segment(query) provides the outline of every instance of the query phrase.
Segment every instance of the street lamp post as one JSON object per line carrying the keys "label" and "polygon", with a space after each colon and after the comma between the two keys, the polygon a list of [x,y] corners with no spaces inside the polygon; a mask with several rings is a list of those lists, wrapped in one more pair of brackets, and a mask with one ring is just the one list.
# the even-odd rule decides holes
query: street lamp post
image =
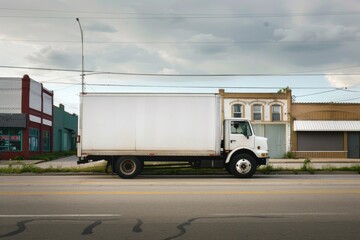
{"label": "street lamp post", "polygon": [[76,20],[78,23],[80,28],[81,36],[82,52],[82,68],[81,79],[82,93],[86,92],[85,91],[84,80],[85,75],[84,72],[84,51],[83,36],[83,32],[81,24],[79,18],[76,18]]}
{"label": "street lamp post", "polygon": [[83,125],[82,121],[83,111],[83,97],[85,93],[84,78],[85,77],[84,70],[84,52],[83,35],[83,31],[80,22],[79,18],[76,18],[77,23],[78,22],[80,29],[81,35],[82,53],[82,63],[81,80],[82,90],[80,94],[80,104],[79,113],[78,134],[79,134],[77,138],[77,155],[79,158],[79,160],[82,160],[84,158],[80,155],[81,153],[81,145],[80,140],[81,142],[80,136],[82,136],[82,131]]}

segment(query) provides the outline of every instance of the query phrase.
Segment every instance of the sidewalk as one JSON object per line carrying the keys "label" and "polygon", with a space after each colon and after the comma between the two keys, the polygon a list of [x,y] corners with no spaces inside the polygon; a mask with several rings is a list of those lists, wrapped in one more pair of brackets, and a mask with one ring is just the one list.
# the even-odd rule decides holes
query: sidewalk
{"label": "sidewalk", "polygon": [[82,168],[91,167],[95,166],[102,165],[106,164],[106,161],[100,161],[92,162],[84,164],[77,164],[78,158],[74,155],[75,156],[71,156],[64,158],[58,159],[51,161],[43,162],[36,164],[37,167],[44,168]]}
{"label": "sidewalk", "polygon": [[[95,166],[99,165],[103,165],[107,162],[103,161],[89,162],[91,163],[83,164],[78,165],[76,156],[72,156],[63,158],[51,161],[33,160],[10,161],[6,160],[0,160],[0,167],[7,167],[10,163],[13,166],[25,164],[34,164],[38,167],[43,168],[83,168]],[[333,168],[360,166],[360,159],[324,159],[319,158],[315,159],[310,159],[310,167],[317,169],[328,168],[332,167]],[[301,169],[304,165],[305,159],[270,159],[268,164],[275,168],[292,169]]]}
{"label": "sidewalk", "polygon": [[38,160],[0,160],[0,167],[8,167],[9,165],[16,166],[20,166],[24,164],[33,164],[40,168],[83,168],[95,166],[100,165],[104,165],[106,161],[100,161],[77,165],[77,158],[75,155],[67,157],[58,159],[50,161]]}
{"label": "sidewalk", "polygon": [[[310,159],[310,167],[317,169],[330,168],[338,168],[345,167],[360,166],[360,159],[341,159],[319,158],[313,158],[315,159]],[[275,168],[280,168],[299,169],[303,167],[304,165],[305,158],[301,159],[270,159],[269,163]]]}

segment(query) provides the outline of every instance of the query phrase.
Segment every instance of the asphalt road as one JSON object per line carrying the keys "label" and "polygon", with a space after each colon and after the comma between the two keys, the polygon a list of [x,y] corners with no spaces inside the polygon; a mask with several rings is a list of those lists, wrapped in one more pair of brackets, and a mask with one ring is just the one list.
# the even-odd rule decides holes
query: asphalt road
{"label": "asphalt road", "polygon": [[225,176],[204,176],[194,177],[176,176],[164,177],[144,176],[131,180],[120,179],[116,176],[105,175],[59,176],[12,176],[0,176],[0,239],[154,239],[158,240],[171,239],[303,239],[360,239],[360,175],[257,175],[251,179],[237,179]]}

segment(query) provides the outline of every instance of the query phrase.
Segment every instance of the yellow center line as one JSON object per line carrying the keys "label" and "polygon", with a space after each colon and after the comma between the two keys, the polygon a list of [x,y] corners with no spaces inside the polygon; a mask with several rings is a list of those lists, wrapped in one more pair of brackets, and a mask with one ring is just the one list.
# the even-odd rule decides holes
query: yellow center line
{"label": "yellow center line", "polygon": [[0,192],[0,196],[27,196],[42,195],[40,196],[49,195],[49,196],[56,195],[67,195],[71,196],[82,195],[328,195],[351,194],[360,194],[360,189],[351,189],[349,190],[308,190],[290,191],[286,190],[282,191],[177,191],[114,191],[76,191],[78,192],[70,191],[8,191],[4,191]]}
{"label": "yellow center line", "polygon": [[360,184],[360,179],[346,180],[304,180],[286,180],[286,182],[283,180],[260,180],[256,179],[252,180],[228,181],[228,179],[216,182],[213,181],[209,182],[196,182],[184,181],[180,180],[176,182],[174,182],[150,181],[146,180],[142,181],[130,181],[126,180],[112,181],[86,181],[82,182],[72,181],[62,181],[40,182],[33,181],[23,182],[0,182],[0,186],[22,185],[33,186],[40,186],[67,185],[101,185],[105,186],[110,185],[122,185],[124,184],[133,186],[142,185],[153,185],[155,184],[159,186],[187,185],[191,186],[194,185],[214,186],[223,185],[242,185],[240,186],[249,185],[289,185],[300,184],[313,185],[332,184],[336,185],[343,184]]}

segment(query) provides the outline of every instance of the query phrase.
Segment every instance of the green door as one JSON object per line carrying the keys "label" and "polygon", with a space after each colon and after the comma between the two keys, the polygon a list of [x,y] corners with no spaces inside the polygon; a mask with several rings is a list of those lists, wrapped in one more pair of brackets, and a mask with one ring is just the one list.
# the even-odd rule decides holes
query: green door
{"label": "green door", "polygon": [[286,125],[281,124],[277,124],[275,125],[265,125],[265,134],[268,139],[269,153],[270,157],[273,158],[283,158],[286,152]]}
{"label": "green door", "polygon": [[253,128],[257,136],[263,136],[267,138],[268,138],[268,140],[269,154],[270,158],[283,158],[286,152],[286,125],[284,124],[253,124]]}

